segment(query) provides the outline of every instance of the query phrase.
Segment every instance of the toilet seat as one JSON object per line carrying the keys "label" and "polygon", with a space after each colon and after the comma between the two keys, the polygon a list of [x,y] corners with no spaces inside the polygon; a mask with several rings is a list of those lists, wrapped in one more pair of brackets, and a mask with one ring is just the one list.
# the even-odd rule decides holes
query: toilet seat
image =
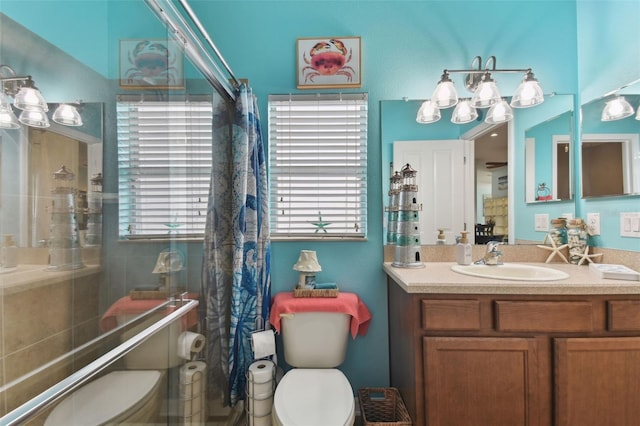
{"label": "toilet seat", "polygon": [[349,382],[342,372],[336,369],[305,369],[299,368],[290,370],[281,380],[275,391],[273,412],[276,422],[284,426],[337,426],[352,425],[355,418],[355,407],[353,391]]}
{"label": "toilet seat", "polygon": [[154,397],[157,389],[161,385],[163,373],[156,370],[126,370],[111,372],[83,386],[69,395],[51,411],[44,426],[97,425],[114,422],[124,418]]}

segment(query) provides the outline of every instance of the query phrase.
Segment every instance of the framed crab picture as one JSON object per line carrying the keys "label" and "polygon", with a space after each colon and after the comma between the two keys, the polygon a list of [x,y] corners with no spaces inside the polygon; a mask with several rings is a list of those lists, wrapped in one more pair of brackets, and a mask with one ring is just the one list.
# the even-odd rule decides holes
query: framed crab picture
{"label": "framed crab picture", "polygon": [[297,38],[297,89],[332,88],[361,88],[361,37],[329,37],[327,38]]}
{"label": "framed crab picture", "polygon": [[135,40],[120,40],[120,72],[119,77],[120,87],[124,89],[153,89],[157,90],[170,89],[181,89],[185,88],[184,79],[184,55],[175,41],[166,39],[137,39]]}

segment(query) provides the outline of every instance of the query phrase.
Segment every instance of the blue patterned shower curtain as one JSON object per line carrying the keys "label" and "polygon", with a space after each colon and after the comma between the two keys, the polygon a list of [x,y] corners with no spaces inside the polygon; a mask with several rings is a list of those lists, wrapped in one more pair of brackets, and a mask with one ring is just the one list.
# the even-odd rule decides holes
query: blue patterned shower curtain
{"label": "blue patterned shower curtain", "polygon": [[270,251],[267,180],[264,148],[257,103],[250,88],[244,82],[236,91],[237,98],[233,110],[221,100],[214,108],[213,127],[213,161],[204,240],[203,257],[202,292],[206,311],[207,365],[209,398],[223,397],[226,405],[234,405],[245,397],[245,374],[253,360],[250,338],[250,333],[263,329],[268,322],[270,303]]}

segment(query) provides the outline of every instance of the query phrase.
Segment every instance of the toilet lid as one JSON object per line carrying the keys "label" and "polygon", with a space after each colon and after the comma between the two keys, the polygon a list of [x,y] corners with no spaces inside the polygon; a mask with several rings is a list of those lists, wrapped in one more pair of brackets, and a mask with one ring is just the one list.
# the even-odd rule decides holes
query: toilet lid
{"label": "toilet lid", "polygon": [[83,425],[101,425],[121,416],[132,408],[145,401],[154,391],[161,381],[162,372],[154,370],[133,370],[129,371],[114,371],[83,386],[65,398],[61,403],[56,406],[48,417],[45,425],[60,426]]}
{"label": "toilet lid", "polygon": [[276,389],[274,397],[274,413],[282,425],[301,425],[310,426],[343,425],[347,424],[354,413],[355,406],[353,392],[350,384],[342,372],[336,369],[291,369],[282,379]]}

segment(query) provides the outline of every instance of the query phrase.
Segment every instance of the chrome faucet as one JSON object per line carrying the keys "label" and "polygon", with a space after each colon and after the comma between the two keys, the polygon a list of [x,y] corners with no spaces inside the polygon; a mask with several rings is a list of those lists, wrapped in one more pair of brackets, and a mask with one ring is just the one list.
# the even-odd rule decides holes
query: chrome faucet
{"label": "chrome faucet", "polygon": [[486,249],[485,256],[474,263],[474,264],[495,265],[503,265],[502,258],[503,252],[497,249],[501,243],[497,241],[489,241],[486,245]]}

